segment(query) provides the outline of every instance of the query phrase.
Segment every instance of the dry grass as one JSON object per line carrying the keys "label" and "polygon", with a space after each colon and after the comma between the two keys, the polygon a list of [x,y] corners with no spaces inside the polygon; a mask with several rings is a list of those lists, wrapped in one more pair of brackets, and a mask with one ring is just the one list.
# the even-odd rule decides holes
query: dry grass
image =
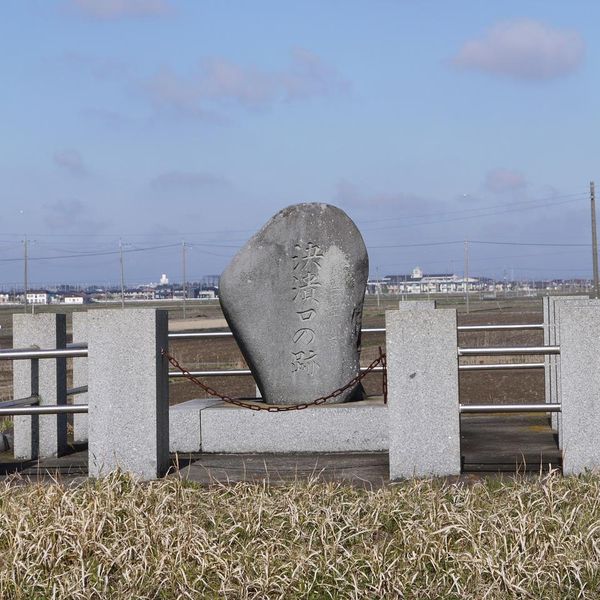
{"label": "dry grass", "polygon": [[445,598],[598,598],[600,586],[600,477],[564,478],[553,474],[536,480],[486,481],[471,485],[416,481],[371,491],[333,483],[301,482],[280,486],[241,484],[203,488],[173,478],[143,485],[121,475],[71,488],[58,484],[25,485],[19,479],[0,484],[0,596],[4,598]]}

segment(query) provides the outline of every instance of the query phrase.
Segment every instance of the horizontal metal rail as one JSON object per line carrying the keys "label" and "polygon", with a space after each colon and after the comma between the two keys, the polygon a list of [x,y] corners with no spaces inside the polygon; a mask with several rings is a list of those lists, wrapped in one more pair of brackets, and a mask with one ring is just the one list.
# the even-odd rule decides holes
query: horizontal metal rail
{"label": "horizontal metal rail", "polygon": [[516,324],[494,325],[474,325],[458,326],[457,328],[458,332],[467,332],[490,331],[504,331],[527,330],[544,330],[544,323],[540,324]]}
{"label": "horizontal metal rail", "polygon": [[[544,324],[506,324],[504,325],[480,325],[458,326],[457,331],[462,332],[493,331],[536,330],[544,330]],[[168,334],[168,339],[188,339],[209,338],[230,337],[233,335],[231,331],[219,331],[217,332],[173,332]],[[361,329],[361,333],[373,334],[376,333],[386,333],[386,327],[379,328],[365,328]]]}
{"label": "horizontal metal rail", "polygon": [[67,389],[67,396],[71,396],[89,392],[88,391],[88,386],[86,386],[88,385],[70,388]]}
{"label": "horizontal metal rail", "polygon": [[519,370],[542,369],[545,367],[544,363],[503,363],[499,364],[475,364],[459,365],[459,371],[474,371],[497,370],[511,370],[515,369]]}
{"label": "horizontal metal rail", "polygon": [[560,346],[522,346],[518,347],[458,347],[458,356],[491,356],[514,355],[543,355],[560,354]]}
{"label": "horizontal metal rail", "polygon": [[[168,334],[168,339],[205,339],[225,337],[232,337],[233,333],[230,331],[219,331],[217,332],[172,332]],[[387,329],[383,328],[363,328],[360,333],[385,333]]]}
{"label": "horizontal metal rail", "polygon": [[529,413],[533,412],[540,413],[545,413],[550,412],[554,413],[561,412],[561,404],[555,403],[548,403],[546,404],[521,404],[499,405],[469,405],[461,404],[459,405],[461,414],[487,413]]}
{"label": "horizontal metal rail", "polygon": [[221,332],[191,332],[169,333],[168,336],[169,339],[186,339],[209,338],[229,337],[233,336],[232,331],[225,331]]}
{"label": "horizontal metal rail", "polygon": [[0,402],[0,408],[8,408],[20,406],[28,406],[33,405],[38,403],[40,398],[38,395],[33,395],[28,397]]}
{"label": "horizontal metal rail", "polygon": [[[253,375],[249,369],[232,369],[230,370],[216,370],[194,371],[189,371],[189,375],[196,377],[200,377],[243,376],[248,376]],[[179,371],[169,371],[169,378],[177,378],[186,377],[186,374]],[[370,370],[373,372],[383,372],[383,366],[377,366]],[[359,371],[363,372],[367,371],[367,367],[361,367]]]}
{"label": "horizontal metal rail", "polygon": [[85,349],[89,348],[87,342],[76,342],[72,343],[67,343],[66,347],[69,349]]}
{"label": "horizontal metal rail", "polygon": [[89,356],[87,348],[65,348],[63,349],[18,349],[4,350],[0,351],[0,360],[22,360],[39,359],[85,357]]}
{"label": "horizontal metal rail", "polygon": [[29,415],[58,414],[81,413],[88,413],[88,405],[78,404],[76,405],[53,405],[31,406],[23,406],[11,408],[0,408],[0,416],[14,416]]}

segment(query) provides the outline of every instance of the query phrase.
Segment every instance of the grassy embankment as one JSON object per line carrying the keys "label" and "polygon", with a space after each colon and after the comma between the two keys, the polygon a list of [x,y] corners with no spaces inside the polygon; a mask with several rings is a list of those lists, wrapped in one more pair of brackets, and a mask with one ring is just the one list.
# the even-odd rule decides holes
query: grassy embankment
{"label": "grassy embankment", "polygon": [[600,591],[600,477],[565,478],[552,474],[543,478],[483,481],[469,485],[427,481],[413,481],[375,490],[363,490],[340,484],[309,482],[277,486],[245,484],[201,488],[174,478],[142,485],[120,475],[70,488],[60,485],[19,485],[19,481],[0,483],[0,596],[4,598],[302,598],[489,598],[599,598]]}

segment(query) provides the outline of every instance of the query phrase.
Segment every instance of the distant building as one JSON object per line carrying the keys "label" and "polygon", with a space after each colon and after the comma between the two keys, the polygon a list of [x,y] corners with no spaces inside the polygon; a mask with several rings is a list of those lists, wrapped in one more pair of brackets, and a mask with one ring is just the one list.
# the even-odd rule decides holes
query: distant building
{"label": "distant building", "polygon": [[26,294],[27,302],[28,304],[32,304],[45,305],[49,303],[50,296],[48,292],[44,291],[37,291],[35,292],[29,292]]}
{"label": "distant building", "polygon": [[64,304],[71,304],[69,305],[78,304],[83,304],[84,300],[83,296],[78,296],[72,295],[74,296],[64,296],[63,301]]}
{"label": "distant building", "polygon": [[415,294],[458,293],[463,292],[467,289],[471,291],[478,291],[487,288],[487,280],[480,278],[468,277],[465,281],[464,277],[449,273],[425,274],[419,266],[413,269],[412,274],[388,275],[382,280],[368,283],[368,293],[386,292],[394,294]]}
{"label": "distant building", "polygon": [[202,277],[200,284],[201,284],[201,289],[206,289],[217,288],[219,287],[220,275],[206,275]]}
{"label": "distant building", "polygon": [[165,286],[169,284],[169,280],[166,274],[164,273],[162,273],[159,282],[159,284]]}
{"label": "distant building", "polygon": [[216,295],[214,290],[195,290],[195,297],[199,299],[215,299]]}

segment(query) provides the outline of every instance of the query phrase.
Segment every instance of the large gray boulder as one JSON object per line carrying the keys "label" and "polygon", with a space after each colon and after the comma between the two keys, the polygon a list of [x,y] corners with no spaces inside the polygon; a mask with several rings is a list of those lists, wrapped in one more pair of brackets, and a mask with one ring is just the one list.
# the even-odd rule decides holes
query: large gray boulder
{"label": "large gray boulder", "polygon": [[[358,374],[363,300],[368,274],[368,256],[362,236],[353,222],[343,211],[331,205],[311,203],[290,206],[276,214],[239,251],[221,276],[219,293],[223,312],[266,402],[272,404],[295,404],[310,401],[342,387]],[[338,396],[333,402],[341,402],[359,397],[363,387],[358,386]]]}

